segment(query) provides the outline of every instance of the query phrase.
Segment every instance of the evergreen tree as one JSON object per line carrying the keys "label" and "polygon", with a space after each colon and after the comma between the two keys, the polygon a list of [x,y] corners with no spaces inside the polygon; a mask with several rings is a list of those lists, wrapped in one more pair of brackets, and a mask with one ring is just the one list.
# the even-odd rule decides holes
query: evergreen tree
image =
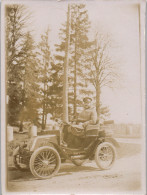
{"label": "evergreen tree", "polygon": [[[69,99],[69,105],[73,105],[73,111],[75,116],[77,111],[77,106],[81,105],[81,100],[84,95],[88,95],[92,93],[92,91],[87,89],[88,83],[89,82],[85,80],[85,62],[87,53],[87,49],[93,44],[89,41],[88,36],[88,31],[90,27],[90,23],[88,17],[88,13],[84,4],[71,4],[71,24],[70,37],[69,58],[69,68],[68,72],[69,76],[68,75],[69,87],[68,91]],[[63,64],[65,57],[65,52],[66,46],[65,48],[66,36],[66,26],[68,25],[63,25],[63,27],[60,31],[60,35],[61,43],[58,45],[56,45],[56,50],[58,53],[58,55],[56,55],[56,59],[60,61],[60,64]]]}
{"label": "evergreen tree", "polygon": [[51,68],[50,83],[51,81],[50,87],[48,93],[50,96],[50,112],[53,116],[55,118],[62,118],[63,114],[63,97],[62,99],[63,95],[63,69],[60,63],[58,63],[52,62],[51,65],[52,65]]}
{"label": "evergreen tree", "polygon": [[13,4],[11,5],[6,5],[5,12],[6,10],[6,62],[7,78],[6,83],[7,81],[7,94],[9,97],[8,107],[7,112],[7,120],[8,124],[12,125],[16,123],[16,121],[18,121],[22,103],[22,84],[21,86],[22,78],[22,74],[20,58],[22,57],[22,44],[24,41],[24,34],[27,21],[29,16],[27,12],[26,11],[26,7],[22,5],[18,4]]}
{"label": "evergreen tree", "polygon": [[38,74],[38,70],[36,56],[35,51],[36,47],[34,41],[30,32],[28,32],[27,34],[26,32],[24,43],[22,47],[22,57],[20,58],[22,73],[22,97],[21,101],[22,103],[20,117],[21,123],[21,127],[22,129],[23,121],[25,120],[29,120],[35,124],[37,124],[38,120],[38,109],[39,104],[38,100],[39,96],[38,91],[39,91]]}
{"label": "evergreen tree", "polygon": [[71,82],[73,89],[73,99],[74,111],[74,115],[76,115],[77,109],[77,105],[80,104],[80,100],[82,96],[82,94],[85,95],[89,95],[90,91],[87,88],[87,82],[85,79],[85,63],[86,53],[87,49],[91,46],[91,43],[88,38],[88,34],[90,26],[90,23],[88,17],[88,11],[86,10],[86,6],[83,4],[72,4],[71,7],[71,19],[72,17],[71,24],[71,58],[70,71],[71,75],[74,74],[71,77]]}
{"label": "evergreen tree", "polygon": [[38,58],[39,76],[40,90],[41,99],[40,97],[41,102],[42,112],[42,129],[45,129],[46,124],[47,114],[50,112],[51,108],[51,102],[50,89],[50,85],[52,85],[50,76],[51,78],[51,65],[52,61],[50,49],[49,42],[49,29],[47,29],[47,31],[43,34],[41,36],[41,40],[39,44],[38,45],[38,50],[37,54]]}

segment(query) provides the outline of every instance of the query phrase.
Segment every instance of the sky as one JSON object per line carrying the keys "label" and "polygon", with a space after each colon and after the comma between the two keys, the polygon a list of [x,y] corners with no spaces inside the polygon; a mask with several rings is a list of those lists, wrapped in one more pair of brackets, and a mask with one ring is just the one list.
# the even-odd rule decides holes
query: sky
{"label": "sky", "polygon": [[[117,2],[98,2],[90,1],[86,2],[89,18],[92,24],[92,29],[97,29],[102,32],[111,34],[112,39],[115,45],[111,52],[117,63],[118,68],[120,69],[122,74],[121,87],[114,89],[110,89],[106,88],[102,90],[102,100],[104,104],[109,106],[111,114],[111,118],[116,122],[121,123],[141,123],[141,99],[140,76],[140,61],[139,38],[139,21],[138,8],[137,4],[132,4]],[[59,30],[66,19],[67,3],[63,2],[52,1],[48,2],[43,1],[39,2],[40,1],[33,3],[28,2],[29,9],[32,13],[32,21],[31,26],[34,30],[34,36],[36,40],[39,40],[40,34],[44,32],[49,26],[50,29],[50,39],[51,49],[54,50],[54,44],[59,42],[58,36]]]}

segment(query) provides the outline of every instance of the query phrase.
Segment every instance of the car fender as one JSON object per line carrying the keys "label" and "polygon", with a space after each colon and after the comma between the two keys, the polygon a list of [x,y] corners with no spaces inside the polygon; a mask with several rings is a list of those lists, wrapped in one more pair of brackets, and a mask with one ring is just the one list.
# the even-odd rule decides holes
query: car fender
{"label": "car fender", "polygon": [[103,141],[111,143],[116,147],[118,147],[116,148],[120,147],[119,143],[113,138],[111,137],[107,137],[103,139],[105,140]]}
{"label": "car fender", "polygon": [[39,136],[34,139],[32,145],[31,144],[30,151],[32,152],[36,150],[38,148],[44,146],[46,146],[51,143],[54,144],[58,145],[56,144],[58,144],[57,136],[55,135],[47,135],[49,136],[43,135],[45,136]]}
{"label": "car fender", "polygon": [[94,155],[96,150],[98,146],[99,145],[104,142],[108,142],[112,144],[113,144],[114,147],[120,147],[118,143],[114,138],[110,137],[102,137],[98,139],[95,143],[95,145],[92,153],[91,154],[92,157]]}

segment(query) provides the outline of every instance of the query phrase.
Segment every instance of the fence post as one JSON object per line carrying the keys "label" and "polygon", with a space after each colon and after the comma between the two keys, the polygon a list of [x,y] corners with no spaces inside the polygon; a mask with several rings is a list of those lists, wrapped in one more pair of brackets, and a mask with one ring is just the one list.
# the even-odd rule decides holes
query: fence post
{"label": "fence post", "polygon": [[34,126],[34,125],[30,128],[29,132],[29,136],[30,138],[33,137],[37,136],[37,126]]}
{"label": "fence post", "polygon": [[7,140],[8,142],[13,141],[13,127],[9,126],[7,126]]}

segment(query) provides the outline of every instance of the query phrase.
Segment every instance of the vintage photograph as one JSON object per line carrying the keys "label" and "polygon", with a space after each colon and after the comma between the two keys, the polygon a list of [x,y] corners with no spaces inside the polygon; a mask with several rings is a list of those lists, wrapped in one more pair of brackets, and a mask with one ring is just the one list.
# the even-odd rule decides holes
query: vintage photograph
{"label": "vintage photograph", "polygon": [[108,1],[84,0],[71,1],[57,0],[27,1],[21,0],[17,1],[3,0],[1,16],[2,25],[1,34],[2,45],[1,50],[1,114],[1,161],[2,194],[14,194],[18,193],[35,194],[141,194],[146,194],[146,188],[145,113],[145,0]]}

